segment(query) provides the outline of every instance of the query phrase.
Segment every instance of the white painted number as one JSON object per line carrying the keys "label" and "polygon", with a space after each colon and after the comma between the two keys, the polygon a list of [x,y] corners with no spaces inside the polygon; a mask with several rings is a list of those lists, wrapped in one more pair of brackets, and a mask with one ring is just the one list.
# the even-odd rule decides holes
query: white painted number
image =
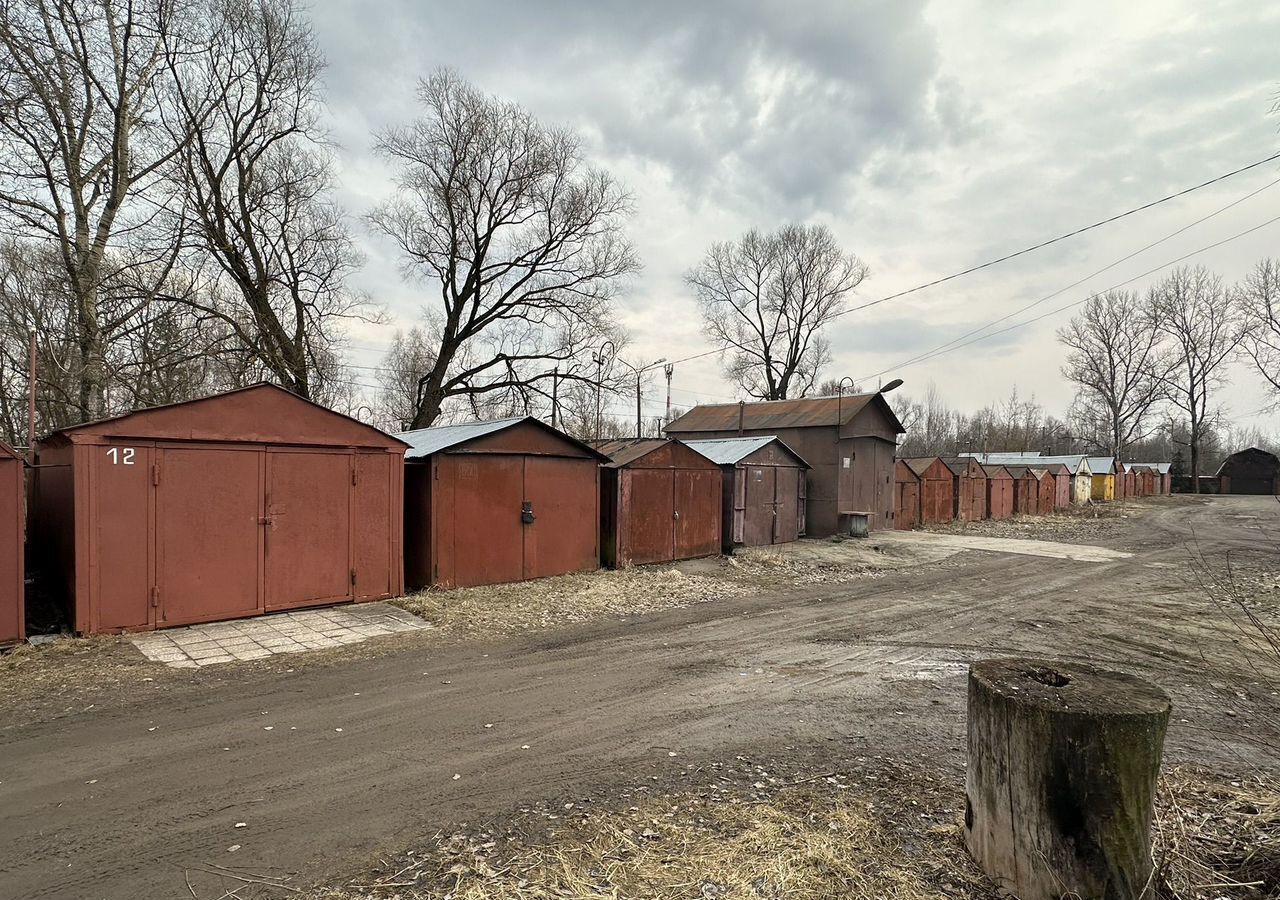
{"label": "white painted number", "polygon": [[113,448],[108,449],[107,453],[114,465],[134,465],[135,448]]}

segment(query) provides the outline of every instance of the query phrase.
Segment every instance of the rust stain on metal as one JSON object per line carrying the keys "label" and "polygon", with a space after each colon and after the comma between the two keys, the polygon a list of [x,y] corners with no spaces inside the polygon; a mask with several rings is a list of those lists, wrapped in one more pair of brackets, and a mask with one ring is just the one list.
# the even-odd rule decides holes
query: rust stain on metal
{"label": "rust stain on metal", "polygon": [[603,562],[614,567],[694,558],[717,554],[721,549],[722,472],[716,464],[677,441],[670,440],[613,441],[599,447],[610,459],[602,471],[602,519],[601,542]]}

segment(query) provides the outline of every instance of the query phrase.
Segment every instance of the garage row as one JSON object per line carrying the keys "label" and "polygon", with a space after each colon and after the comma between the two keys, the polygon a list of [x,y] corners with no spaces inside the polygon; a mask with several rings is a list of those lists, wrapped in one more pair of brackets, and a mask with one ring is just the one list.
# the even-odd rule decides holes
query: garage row
{"label": "garage row", "polygon": [[625,441],[589,446],[529,416],[439,427],[390,435],[266,383],[202,399],[138,411],[57,431],[37,443],[35,466],[0,444],[0,646],[24,638],[24,540],[31,571],[41,573],[40,592],[80,634],[138,631],[245,617],[320,605],[391,598],[413,589],[475,586],[636,564],[709,556],[738,547],[785,543],[806,533],[806,462],[776,437]]}

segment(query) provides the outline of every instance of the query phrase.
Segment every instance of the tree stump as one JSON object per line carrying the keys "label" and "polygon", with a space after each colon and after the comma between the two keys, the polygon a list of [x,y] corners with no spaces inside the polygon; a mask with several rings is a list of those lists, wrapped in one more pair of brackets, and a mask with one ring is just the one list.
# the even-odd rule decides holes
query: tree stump
{"label": "tree stump", "polygon": [[965,838],[969,852],[995,882],[1022,900],[1057,900],[1065,895],[1084,900],[1128,900],[1153,896],[1150,836],[1154,795],[1171,703],[1164,691],[1130,675],[1103,670],[1084,664],[1065,664],[1032,658],[976,661],[970,668],[968,702],[968,763],[966,789]]}

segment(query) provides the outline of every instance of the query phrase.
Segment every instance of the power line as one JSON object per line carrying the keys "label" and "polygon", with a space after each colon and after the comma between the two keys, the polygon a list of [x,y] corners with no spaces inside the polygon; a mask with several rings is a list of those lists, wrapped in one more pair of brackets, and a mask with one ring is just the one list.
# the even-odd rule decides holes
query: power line
{"label": "power line", "polygon": [[900,368],[931,358],[952,345],[1040,305],[1141,254],[1242,203],[1280,183],[1280,179],[1277,179],[1143,247],[1031,303],[972,330],[900,364]]}
{"label": "power line", "polygon": [[[1060,242],[1192,193],[1273,161],[1280,159],[1280,151],[1265,158],[1222,174],[1211,179],[1160,198],[1024,248],[950,274],[842,311],[837,317],[863,310],[936,286],[1013,259]],[[691,361],[722,352],[719,348],[671,361],[677,363]]]}
{"label": "power line", "polygon": [[933,354],[857,379],[861,381],[880,376],[912,364],[941,356],[970,345],[1035,323],[1064,311],[1081,305],[1097,297],[1184,261],[1248,235],[1280,220],[1279,215],[1260,224],[1189,253],[1120,282],[1102,291],[1091,294],[1080,300],[1074,301],[1022,322],[1016,323],[1006,328],[984,334],[962,343],[956,344]]}

